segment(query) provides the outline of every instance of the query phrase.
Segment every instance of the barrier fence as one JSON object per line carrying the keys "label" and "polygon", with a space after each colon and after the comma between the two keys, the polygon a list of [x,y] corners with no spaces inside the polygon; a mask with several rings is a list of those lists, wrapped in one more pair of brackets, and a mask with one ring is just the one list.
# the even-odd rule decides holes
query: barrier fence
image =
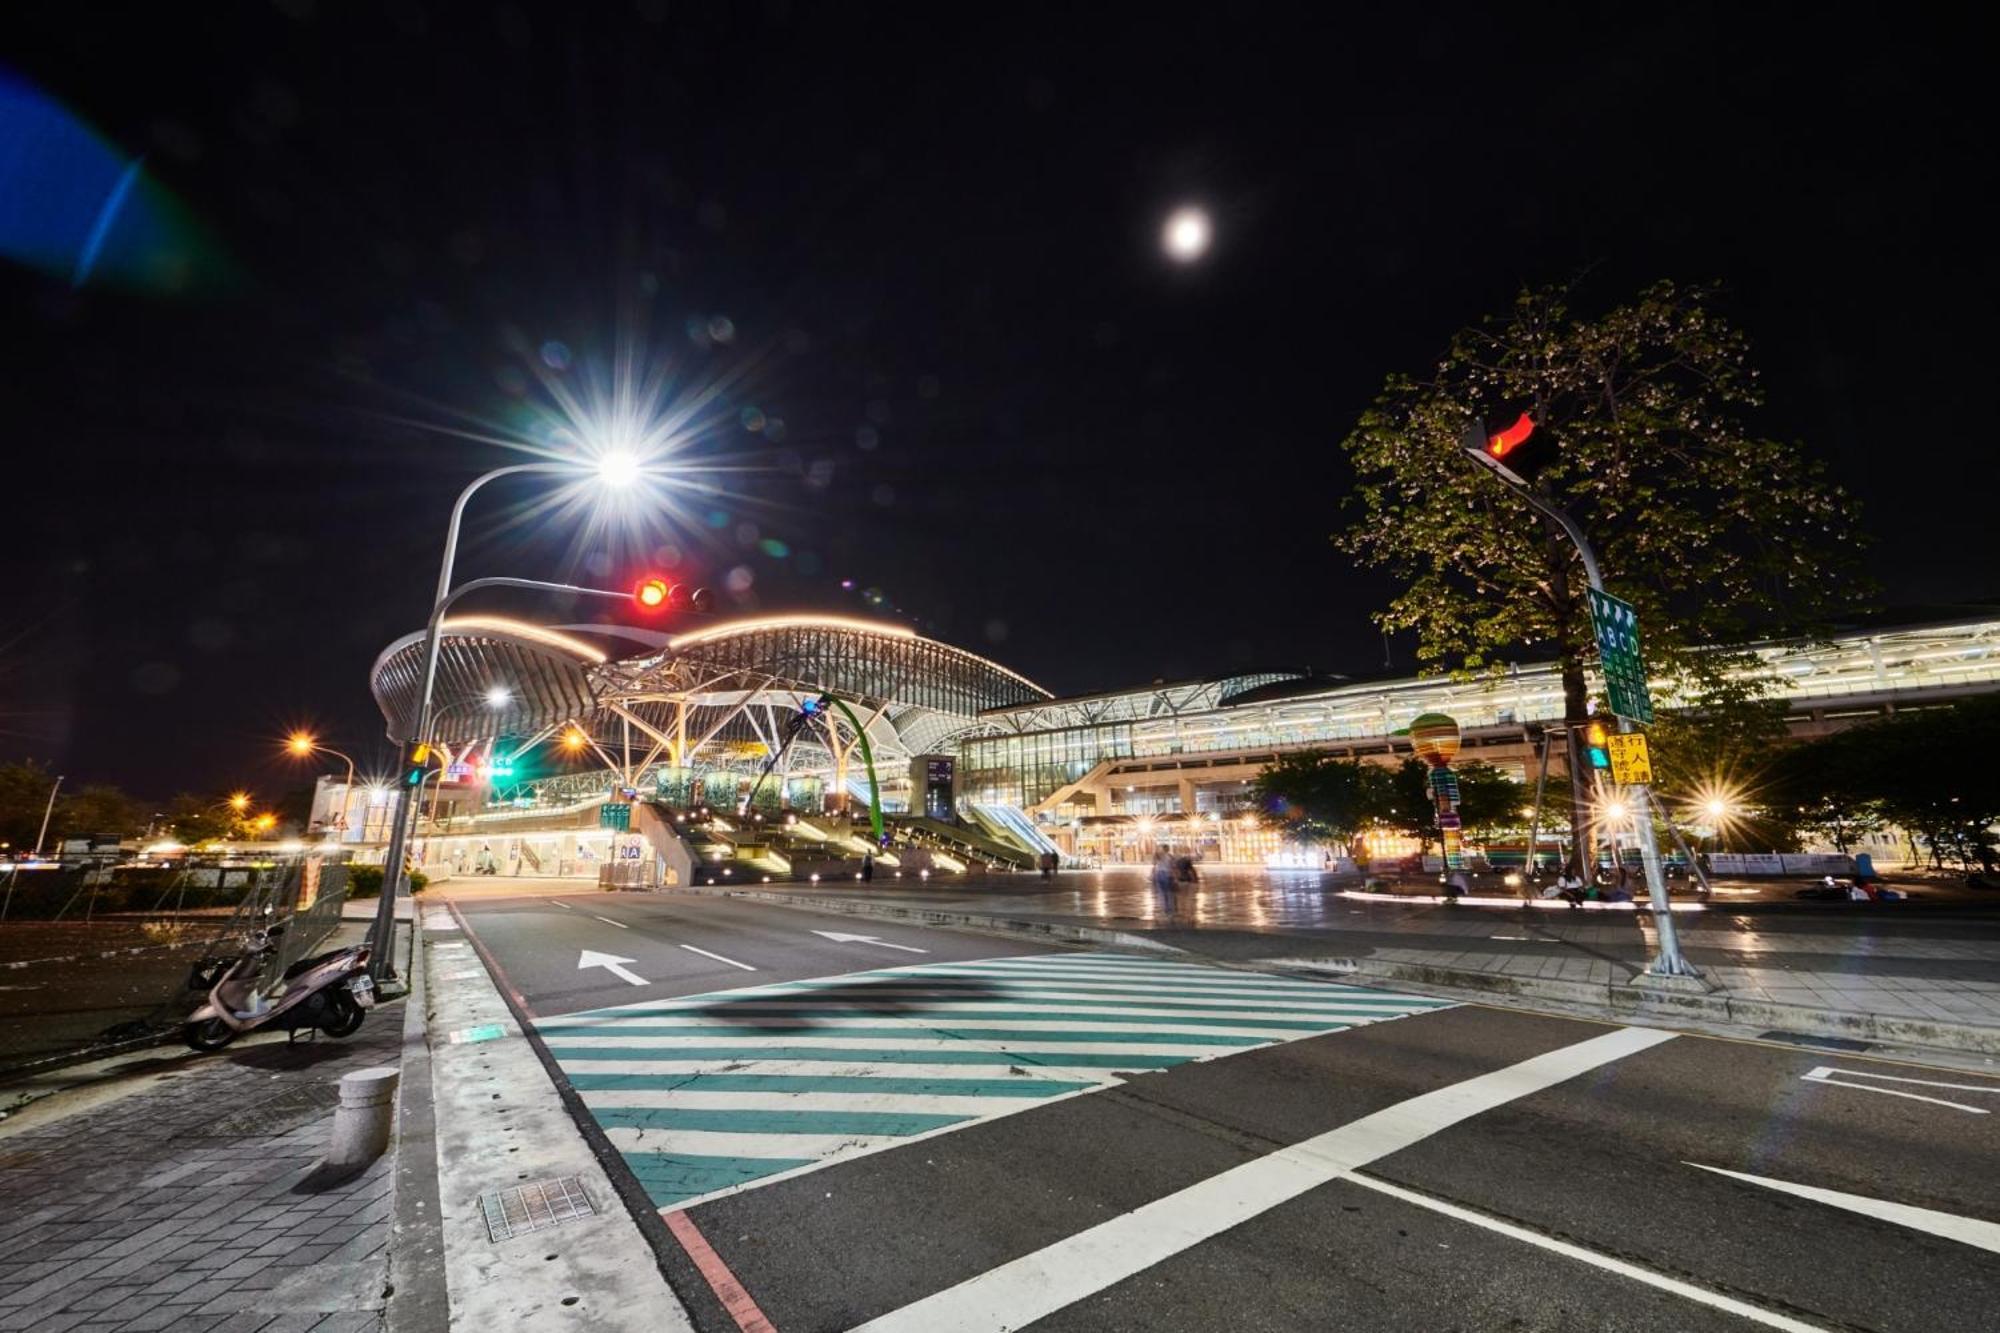
{"label": "barrier fence", "polygon": [[257,865],[138,867],[87,864],[12,872],[0,877],[0,1082],[44,1066],[73,1062],[171,1034],[204,995],[188,984],[201,959],[236,954],[252,931],[275,924],[285,927],[263,977],[267,983],[325,944],[340,922],[348,887],[348,867],[338,859],[316,857],[286,857]]}

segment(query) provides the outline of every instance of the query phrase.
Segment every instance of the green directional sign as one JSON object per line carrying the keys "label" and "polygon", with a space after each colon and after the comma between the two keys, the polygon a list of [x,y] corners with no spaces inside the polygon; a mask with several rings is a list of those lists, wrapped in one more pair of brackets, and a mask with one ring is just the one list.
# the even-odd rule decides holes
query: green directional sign
{"label": "green directional sign", "polygon": [[1633,605],[1596,589],[1588,589],[1588,602],[1610,709],[1615,715],[1643,724],[1651,724],[1654,718],[1640,643],[1639,623]]}
{"label": "green directional sign", "polygon": [[629,831],[632,806],[628,803],[616,802],[607,802],[599,806],[599,827],[619,831]]}

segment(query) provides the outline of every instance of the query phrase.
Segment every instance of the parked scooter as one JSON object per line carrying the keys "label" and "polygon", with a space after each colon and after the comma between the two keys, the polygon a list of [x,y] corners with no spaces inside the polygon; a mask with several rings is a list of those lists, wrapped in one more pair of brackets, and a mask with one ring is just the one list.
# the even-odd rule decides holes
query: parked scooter
{"label": "parked scooter", "polygon": [[337,1038],[349,1036],[361,1026],[367,1009],[375,1004],[373,982],[365,970],[371,951],[364,945],[331,951],[293,963],[267,993],[257,990],[257,981],[284,928],[276,925],[251,934],[246,951],[238,957],[206,959],[194,967],[189,988],[208,991],[208,1001],[191,1014],[183,1026],[183,1039],[197,1051],[217,1051],[247,1032],[267,1027],[281,1028],[295,1035],[302,1030],[316,1030]]}

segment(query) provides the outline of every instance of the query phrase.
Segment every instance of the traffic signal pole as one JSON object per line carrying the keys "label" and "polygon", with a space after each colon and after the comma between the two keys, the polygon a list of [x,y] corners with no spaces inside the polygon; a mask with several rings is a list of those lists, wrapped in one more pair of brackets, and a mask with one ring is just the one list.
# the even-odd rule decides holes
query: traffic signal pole
{"label": "traffic signal pole", "polygon": [[[1627,785],[1657,936],[1657,954],[1647,972],[1656,976],[1699,978],[1701,974],[1681,953],[1654,827],[1653,804],[1648,783]],[[1590,587],[1601,594],[1606,592],[1594,549],[1578,524],[1566,512],[1544,499],[1529,483],[1486,451],[1487,434],[1482,423],[1474,419],[1461,443],[1463,450],[1504,485],[1562,531],[1576,549]],[[1618,715],[1618,731],[1623,735],[1636,730],[1630,720]]]}
{"label": "traffic signal pole", "polygon": [[[403,739],[412,746],[427,741],[435,717],[432,706],[441,645],[441,629],[446,612],[459,597],[494,587],[554,592],[623,601],[634,599],[635,593],[513,577],[496,576],[474,579],[454,589],[449,586],[457,537],[465,503],[477,486],[492,478],[514,472],[558,470],[535,465],[519,465],[486,474],[467,487],[454,507],[437,598],[426,628],[423,675],[414,735]],[[383,887],[372,935],[371,975],[379,982],[393,978],[394,911],[396,899],[407,877],[406,852],[421,806],[422,779],[413,784],[406,779],[398,784],[398,793],[384,865]],[[694,610],[704,610],[705,589],[697,591]],[[416,762],[406,751],[405,770]]]}

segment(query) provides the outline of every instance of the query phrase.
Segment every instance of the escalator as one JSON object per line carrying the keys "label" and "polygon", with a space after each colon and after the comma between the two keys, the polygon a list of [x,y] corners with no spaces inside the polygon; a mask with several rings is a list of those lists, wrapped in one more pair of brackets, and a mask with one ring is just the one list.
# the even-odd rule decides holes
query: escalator
{"label": "escalator", "polygon": [[1019,848],[1035,859],[1051,852],[1061,857],[1061,849],[1051,840],[1018,808],[1010,805],[967,803],[964,808],[971,814],[975,822],[992,837],[1005,844]]}

